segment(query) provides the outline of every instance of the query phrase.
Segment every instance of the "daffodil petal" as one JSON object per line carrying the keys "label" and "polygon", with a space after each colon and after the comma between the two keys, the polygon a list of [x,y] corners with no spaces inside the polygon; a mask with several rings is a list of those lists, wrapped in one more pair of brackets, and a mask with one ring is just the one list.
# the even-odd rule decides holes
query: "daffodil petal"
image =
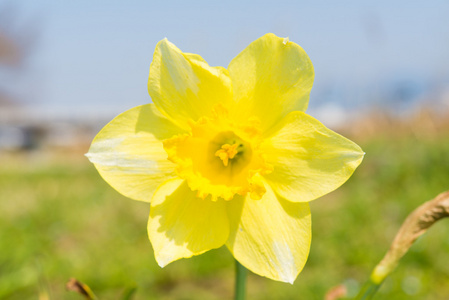
{"label": "daffodil petal", "polygon": [[167,160],[167,156],[161,141],[183,132],[179,128],[160,114],[153,104],[148,104],[131,109],[119,115],[103,128],[94,139],[88,153],[86,155],[95,166],[103,178],[117,191],[130,198],[149,202],[153,193],[159,185],[168,179],[176,176],[175,171],[175,164]]}
{"label": "daffodil petal", "polygon": [[260,200],[253,200],[248,196],[244,199],[234,199],[228,203],[228,211],[231,229],[229,238],[226,244],[228,248],[242,265],[257,274],[274,280],[292,283],[305,265],[309,252],[311,240],[311,217],[308,203],[293,203],[277,196],[269,186],[265,184],[266,192]]}
{"label": "daffodil petal", "polygon": [[312,63],[303,49],[298,45],[285,39],[278,37],[273,34],[267,34],[252,43],[230,62],[228,68],[233,86],[234,98],[239,108],[233,111],[236,119],[245,120],[251,117],[256,117],[260,120],[263,130],[268,129],[291,111],[306,111],[308,104],[309,94],[313,84],[314,74]]}
{"label": "daffodil petal", "polygon": [[224,200],[213,201],[196,197],[196,193],[189,188],[186,182],[180,179],[175,179],[166,182],[160,186],[154,195],[151,204],[150,216],[148,224],[148,234],[154,250],[156,260],[161,267],[181,258],[187,258],[192,256],[201,254],[211,249],[221,247],[226,241],[229,235],[229,224]]}
{"label": "daffodil petal", "polygon": [[189,120],[197,121],[201,117],[211,115],[212,110],[218,105],[226,105],[232,102],[232,92],[231,83],[227,69],[220,67],[211,67],[198,55],[194,54],[184,53],[165,38],[157,44],[156,48],[150,68],[148,87],[149,93],[152,98],[153,102],[163,114],[170,118],[176,123],[184,127],[188,125]]}
{"label": "daffodil petal", "polygon": [[265,177],[276,193],[292,202],[304,202],[313,200],[326,194],[336,189],[348,180],[362,160],[365,153],[357,144],[327,128],[314,118],[302,112],[292,112],[274,127],[270,132],[261,147],[267,163],[273,166],[273,171]]}

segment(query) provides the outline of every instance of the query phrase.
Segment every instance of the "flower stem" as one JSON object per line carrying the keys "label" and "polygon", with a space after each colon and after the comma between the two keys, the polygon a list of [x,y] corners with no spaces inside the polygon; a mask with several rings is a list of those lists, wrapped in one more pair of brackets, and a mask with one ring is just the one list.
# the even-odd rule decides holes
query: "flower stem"
{"label": "flower stem", "polygon": [[245,299],[246,291],[246,285],[247,269],[243,266],[236,260],[236,271],[235,292],[235,300],[243,300]]}
{"label": "flower stem", "polygon": [[422,235],[436,222],[443,218],[449,217],[449,191],[446,191],[430,201],[426,202],[413,211],[406,219],[399,230],[392,243],[389,250],[384,257],[372,271],[370,278],[362,288],[357,296],[354,300],[370,300],[377,291],[382,283],[395,269],[399,263],[400,259],[405,255],[418,237]]}
{"label": "flower stem", "polygon": [[380,284],[377,284],[370,280],[367,282],[366,282],[362,288],[357,296],[357,297],[354,298],[354,300],[368,300],[372,299],[372,298],[377,291],[380,286]]}

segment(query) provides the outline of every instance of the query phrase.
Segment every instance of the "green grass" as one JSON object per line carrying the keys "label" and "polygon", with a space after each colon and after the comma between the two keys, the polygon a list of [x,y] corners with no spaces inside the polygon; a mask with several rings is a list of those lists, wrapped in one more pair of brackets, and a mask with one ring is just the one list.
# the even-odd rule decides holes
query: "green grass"
{"label": "green grass", "polygon": [[[129,200],[117,193],[102,180],[93,167],[80,155],[78,159],[42,158],[34,159],[28,156],[0,159],[0,299],[34,299],[46,294],[52,299],[83,299],[79,295],[65,290],[65,284],[71,276],[89,285],[100,299],[118,299],[130,287],[137,286],[136,299],[232,299],[234,260],[225,248],[214,250],[200,256],[175,262],[162,269],[156,265],[146,231],[146,224],[149,211],[149,204]],[[386,252],[399,226],[409,213],[422,203],[449,189],[449,139],[433,140],[405,138],[380,138],[359,142],[367,154],[364,161],[351,179],[338,190],[312,203],[313,237],[311,252],[308,263],[293,285],[275,282],[250,274],[248,280],[248,299],[323,299],[327,290],[344,282],[352,295],[369,275],[370,271]],[[444,299],[449,293],[449,220],[443,220],[417,241],[396,270],[386,281],[379,291],[376,299]]]}

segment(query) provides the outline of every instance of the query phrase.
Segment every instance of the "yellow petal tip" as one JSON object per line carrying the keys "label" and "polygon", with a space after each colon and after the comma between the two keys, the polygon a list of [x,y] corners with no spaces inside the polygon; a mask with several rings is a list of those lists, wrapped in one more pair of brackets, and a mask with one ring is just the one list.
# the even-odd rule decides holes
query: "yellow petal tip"
{"label": "yellow petal tip", "polygon": [[169,263],[157,261],[157,263],[159,266],[159,267],[163,268]]}

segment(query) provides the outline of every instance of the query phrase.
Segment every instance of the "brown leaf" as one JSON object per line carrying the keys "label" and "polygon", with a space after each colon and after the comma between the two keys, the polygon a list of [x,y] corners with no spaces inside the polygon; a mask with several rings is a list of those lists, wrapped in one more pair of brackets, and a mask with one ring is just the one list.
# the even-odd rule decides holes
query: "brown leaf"
{"label": "brown leaf", "polygon": [[95,300],[96,298],[92,291],[91,290],[88,286],[82,283],[76,279],[74,278],[72,278],[67,282],[66,287],[67,290],[76,292],[82,295],[87,299],[91,300]]}
{"label": "brown leaf", "polygon": [[325,300],[336,300],[345,297],[347,294],[347,288],[343,285],[339,285],[332,288],[327,292],[325,296]]}

